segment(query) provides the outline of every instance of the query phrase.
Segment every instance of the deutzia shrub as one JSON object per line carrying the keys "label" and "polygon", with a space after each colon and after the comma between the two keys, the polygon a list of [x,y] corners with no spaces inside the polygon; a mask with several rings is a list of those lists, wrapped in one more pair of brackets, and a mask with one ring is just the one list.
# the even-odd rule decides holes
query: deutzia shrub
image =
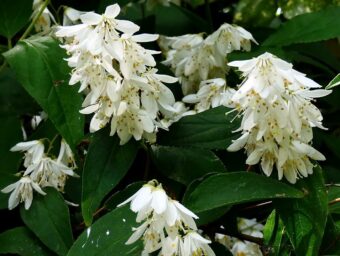
{"label": "deutzia shrub", "polygon": [[164,111],[175,112],[174,105],[175,99],[170,89],[162,83],[173,83],[178,80],[170,76],[158,74],[154,67],[156,63],[152,55],[159,52],[143,48],[139,43],[155,41],[159,35],[145,34],[133,35],[139,30],[139,26],[129,21],[115,19],[121,8],[116,4],[107,7],[105,13],[101,15],[91,12],[80,15],[81,24],[77,25],[59,27],[56,33],[57,37],[66,38],[63,46],[71,57],[67,59],[69,66],[73,68],[70,85],[80,82],[81,86],[78,92],[84,92],[86,96],[81,113],[86,114],[94,113],[90,126],[90,131],[94,132],[104,127],[107,123],[111,123],[111,135],[117,133],[121,140],[121,144],[125,144],[132,137],[139,141],[142,137],[149,138],[156,133],[158,128],[167,128],[160,122]]}

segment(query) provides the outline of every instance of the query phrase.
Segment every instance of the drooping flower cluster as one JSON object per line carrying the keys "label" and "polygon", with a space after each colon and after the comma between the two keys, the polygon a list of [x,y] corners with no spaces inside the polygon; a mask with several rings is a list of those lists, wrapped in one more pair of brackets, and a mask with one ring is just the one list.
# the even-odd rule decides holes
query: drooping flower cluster
{"label": "drooping flower cluster", "polygon": [[215,255],[209,245],[210,241],[202,237],[198,232],[194,219],[198,218],[195,214],[186,208],[177,201],[168,197],[161,184],[154,180],[146,184],[131,197],[119,205],[120,206],[131,202],[130,209],[137,214],[136,222],[144,222],[138,228],[134,228],[134,232],[126,243],[127,244],[133,243],[143,236],[144,248],[143,255],[160,250],[159,255],[166,256],[179,256],[204,255],[208,256]]}
{"label": "drooping flower cluster", "polygon": [[224,79],[227,71],[227,54],[235,50],[250,50],[251,41],[256,42],[250,33],[241,27],[225,23],[217,30],[206,38],[204,39],[202,34],[191,34],[175,37],[161,37],[159,41],[160,46],[165,54],[167,59],[163,62],[166,65],[170,66],[176,77],[179,77],[184,95],[192,94],[197,92],[199,86],[202,81],[216,78],[220,78]]}
{"label": "drooping flower cluster", "polygon": [[153,137],[158,128],[166,128],[160,122],[165,112],[177,112],[173,107],[175,100],[171,90],[162,83],[175,83],[177,79],[169,76],[157,74],[157,69],[153,68],[156,64],[152,55],[159,52],[143,48],[139,43],[155,41],[159,35],[145,34],[133,35],[139,30],[139,26],[129,21],[116,19],[121,8],[116,4],[107,7],[105,13],[101,15],[91,12],[80,15],[81,24],[77,25],[59,27],[56,36],[67,39],[63,46],[71,56],[68,60],[69,66],[73,68],[72,75],[69,84],[73,85],[79,82],[80,86],[79,92],[84,92],[86,97],[82,105],[81,113],[86,114],[94,113],[90,126],[90,131],[94,132],[102,128],[111,122],[111,135],[117,133],[121,140],[121,144],[126,143],[132,136],[137,140]]}
{"label": "drooping flower cluster", "polygon": [[[215,240],[223,245],[229,249],[234,256],[239,256],[243,255],[252,256],[261,256],[263,255],[259,245],[255,243],[247,241],[243,241],[236,238],[224,234],[216,233],[215,236]],[[252,219],[238,218],[238,231],[243,234],[258,238],[263,238],[263,225],[257,222],[256,219]]]}
{"label": "drooping flower cluster", "polygon": [[47,187],[53,187],[59,191],[63,191],[67,177],[68,176],[77,176],[73,170],[77,168],[73,154],[68,144],[62,139],[58,158],[51,158],[45,151],[45,147],[42,140],[37,140],[17,143],[10,151],[18,151],[25,152],[24,161],[23,165],[26,169],[23,173],[23,175],[20,180],[2,189],[1,192],[6,193],[12,192],[9,198],[8,205],[10,210],[16,207],[21,202],[25,202],[25,210],[30,208],[33,198],[33,190],[45,196],[45,192],[40,188]]}
{"label": "drooping flower cluster", "polygon": [[265,53],[258,57],[250,60],[230,62],[229,66],[238,67],[243,72],[244,80],[232,98],[233,103],[242,116],[241,127],[237,130],[242,132],[242,136],[229,146],[228,151],[236,151],[245,147],[248,157],[246,161],[247,165],[254,165],[260,162],[263,171],[267,176],[271,175],[274,166],[276,166],[279,180],[284,176],[290,183],[295,183],[298,178],[305,177],[313,172],[313,165],[310,159],[317,160],[325,160],[324,156],[310,145],[313,137],[312,127],[318,127],[323,129],[321,112],[311,101],[316,98],[328,95],[332,91],[319,89],[321,86],[301,73],[293,69],[291,64],[284,61],[269,53]]}

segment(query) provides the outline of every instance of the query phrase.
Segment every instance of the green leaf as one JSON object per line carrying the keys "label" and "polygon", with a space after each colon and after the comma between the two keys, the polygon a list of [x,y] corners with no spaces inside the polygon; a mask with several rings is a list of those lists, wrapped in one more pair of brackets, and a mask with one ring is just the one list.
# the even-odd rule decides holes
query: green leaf
{"label": "green leaf", "polygon": [[199,184],[187,197],[186,206],[193,211],[199,213],[207,210],[214,209],[224,206],[230,206],[236,204],[266,199],[283,198],[299,198],[303,196],[302,192],[290,186],[283,183],[267,177],[253,173],[245,172],[234,172],[232,173],[220,174],[212,175]]}
{"label": "green leaf", "polygon": [[340,19],[338,18],[340,14],[340,7],[331,7],[318,12],[307,14],[300,15],[286,22],[278,31],[267,38],[263,43],[264,46],[281,46],[294,44],[301,43],[306,43],[320,41],[329,39],[337,37],[340,35],[340,30],[338,29],[340,26]]}
{"label": "green leaf", "polygon": [[233,22],[238,24],[252,26],[268,26],[275,16],[276,11],[277,9],[277,5],[275,1],[269,0],[240,0],[237,4]]}
{"label": "green leaf", "polygon": [[[7,186],[19,180],[19,178],[12,174],[10,174],[7,172],[0,172],[0,178],[1,176],[0,183],[0,190],[1,190]],[[4,209],[8,208],[8,199],[10,194],[5,194],[0,192],[0,209]]]}
{"label": "green leaf", "polygon": [[73,242],[71,225],[68,207],[66,205],[62,196],[54,188],[44,188],[44,191],[48,194],[45,196],[37,195],[35,194],[32,204],[29,210],[25,210],[23,206],[20,209],[21,217],[24,222],[37,237],[50,249],[61,256],[66,255]]}
{"label": "green leaf", "polygon": [[[167,177],[175,180],[179,182],[187,185],[195,179],[199,178],[209,173],[216,172],[224,172],[226,171],[225,167],[222,162],[214,153],[209,150],[197,148],[191,148],[164,146],[152,146],[152,156],[153,160],[159,171]],[[168,165],[170,161],[172,164]]]}
{"label": "green leaf", "polygon": [[82,233],[71,248],[67,256],[102,256],[117,255],[122,256],[126,255],[131,256],[140,256],[143,249],[140,242],[134,243],[131,245],[126,245],[125,243],[132,234],[132,227],[138,226],[135,221],[135,216],[127,205],[116,209],[97,220],[94,224]]}
{"label": "green leaf", "polygon": [[21,28],[27,24],[29,19],[32,12],[32,8],[33,0],[27,0],[23,1],[21,0],[0,0],[0,35],[4,36],[8,38],[12,38]]}
{"label": "green leaf", "polygon": [[17,227],[6,231],[0,234],[0,254],[14,254],[24,256],[47,256],[52,255],[38,239],[34,235],[31,231],[24,227]]}
{"label": "green leaf", "polygon": [[0,116],[0,142],[1,140],[0,147],[0,154],[2,159],[6,159],[6,161],[3,161],[0,166],[0,172],[11,173],[15,173],[18,171],[18,167],[20,160],[23,156],[23,154],[16,152],[10,152],[10,148],[19,142],[23,141],[23,136],[21,128],[21,123],[18,117],[14,116]]}
{"label": "green leaf", "polygon": [[84,117],[79,112],[82,100],[82,96],[77,91],[76,86],[69,86],[68,84],[70,69],[67,65],[66,61],[62,59],[66,57],[64,50],[59,47],[59,42],[49,37],[38,37],[38,38],[21,41],[12,49],[3,54],[16,74],[18,79],[30,95],[35,99],[48,115],[50,119],[60,133],[73,148],[83,136]]}
{"label": "green leaf", "polygon": [[325,88],[326,89],[331,89],[339,85],[340,85],[340,74],[337,74],[339,75],[335,75],[337,76],[333,78],[330,82]]}
{"label": "green leaf", "polygon": [[286,199],[278,200],[275,204],[277,210],[286,228],[287,233],[297,255],[307,255],[305,256],[319,255],[319,248],[322,240],[327,218],[328,201],[322,174],[322,171],[320,167],[316,167],[313,174],[307,178],[302,179],[297,182],[296,187],[303,190],[306,195],[303,199]]}
{"label": "green leaf", "polygon": [[1,71],[0,76],[0,85],[1,89],[0,100],[0,116],[7,115],[21,115],[30,113],[31,114],[35,114],[40,108],[36,103],[33,98],[29,95],[18,81],[17,81],[13,71],[8,68],[6,68]]}
{"label": "green leaf", "polygon": [[340,242],[339,244],[340,238],[340,229],[335,223],[331,215],[328,215],[325,231],[320,251],[320,255],[340,255]]}
{"label": "green leaf", "polygon": [[171,3],[170,6],[159,5],[154,9],[153,14],[155,15],[155,19],[156,33],[162,34],[168,36],[176,36],[185,34],[190,33],[194,33],[207,32],[208,26],[206,20],[202,18],[194,13],[186,9]]}
{"label": "green leaf", "polygon": [[138,150],[138,144],[133,140],[122,146],[119,144],[120,140],[117,136],[110,137],[108,134],[108,129],[103,129],[95,134],[91,143],[85,162],[83,177],[82,206],[82,214],[86,225],[90,225],[92,221],[94,213],[107,193],[115,187],[128,171],[134,160]]}
{"label": "green leaf", "polygon": [[180,121],[172,125],[169,131],[161,132],[158,136],[158,142],[160,145],[181,146],[189,146],[198,147],[206,149],[226,149],[231,143],[231,139],[235,139],[240,135],[231,133],[239,127],[239,119],[232,120],[236,116],[232,113],[226,114],[230,109],[223,107],[217,107],[195,115],[183,117]]}
{"label": "green leaf", "polygon": [[290,19],[298,15],[305,14],[303,13],[308,13],[318,11],[323,9],[330,5],[332,2],[332,0],[283,0],[279,0],[279,5],[284,15],[287,19]]}
{"label": "green leaf", "polygon": [[264,240],[264,244],[270,248],[269,255],[274,256],[278,256],[280,251],[280,248],[284,231],[284,227],[282,221],[279,217],[275,210],[274,209],[267,219],[263,232]]}

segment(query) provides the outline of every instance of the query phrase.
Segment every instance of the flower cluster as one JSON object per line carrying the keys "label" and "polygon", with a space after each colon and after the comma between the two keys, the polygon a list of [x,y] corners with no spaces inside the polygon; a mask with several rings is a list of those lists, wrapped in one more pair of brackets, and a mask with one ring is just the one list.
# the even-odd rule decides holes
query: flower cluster
{"label": "flower cluster", "polygon": [[166,55],[166,59],[163,63],[171,68],[175,75],[179,78],[182,85],[182,90],[185,95],[192,93],[196,93],[201,82],[205,80],[217,78],[224,78],[227,71],[227,54],[235,50],[250,50],[250,41],[256,42],[250,33],[241,27],[225,23],[216,31],[204,39],[202,34],[191,34],[175,37],[161,37],[159,41],[160,46]]}
{"label": "flower cluster", "polygon": [[284,61],[269,53],[265,53],[258,57],[248,60],[230,62],[229,66],[238,67],[245,77],[237,92],[232,96],[232,101],[242,116],[241,127],[237,130],[242,132],[242,136],[229,146],[228,151],[236,151],[245,147],[248,157],[246,161],[247,165],[254,165],[260,162],[263,171],[267,176],[271,175],[274,166],[276,166],[279,180],[284,176],[290,183],[295,183],[298,178],[305,177],[313,172],[313,165],[310,159],[317,160],[325,160],[324,156],[310,145],[313,137],[312,127],[318,127],[323,129],[321,112],[311,101],[316,98],[328,95],[332,91],[314,88],[322,87],[303,74],[293,69],[291,64]]}
{"label": "flower cluster", "polygon": [[197,255],[208,256],[215,255],[209,245],[210,241],[202,237],[198,232],[194,219],[199,218],[177,201],[173,200],[167,196],[166,192],[163,190],[162,185],[153,180],[146,184],[131,197],[118,206],[131,202],[130,209],[137,214],[136,222],[140,222],[145,221],[138,228],[134,228],[134,232],[126,243],[127,244],[133,243],[143,236],[144,244],[144,255],[150,253],[160,250],[160,255],[167,256],[181,255],[184,256]]}
{"label": "flower cluster", "polygon": [[36,190],[40,194],[45,195],[45,192],[40,188],[47,187],[53,187],[59,191],[63,191],[67,177],[68,176],[77,176],[73,170],[77,167],[75,161],[74,156],[68,144],[62,139],[59,154],[56,159],[50,157],[45,151],[45,147],[42,140],[37,140],[17,143],[10,151],[18,151],[25,152],[24,161],[23,165],[26,169],[23,173],[23,175],[20,180],[2,189],[1,192],[6,193],[12,192],[9,198],[8,206],[10,210],[16,207],[19,203],[24,201],[26,210],[30,208],[33,198],[33,190]]}
{"label": "flower cluster", "polygon": [[[247,241],[243,241],[236,238],[224,234],[216,233],[215,236],[215,240],[220,243],[226,247],[231,251],[233,255],[238,256],[242,255],[255,256],[263,256],[259,245],[255,243]],[[256,219],[252,219],[238,218],[238,231],[243,234],[258,238],[263,238],[263,225],[257,222]]]}
{"label": "flower cluster", "polygon": [[183,102],[188,103],[195,104],[194,110],[198,113],[215,107],[222,106],[233,107],[233,102],[232,104],[231,98],[235,92],[235,89],[226,86],[226,81],[221,78],[212,79],[206,80],[201,82],[198,92],[195,94],[190,94],[186,96],[182,99]]}
{"label": "flower cluster", "polygon": [[120,11],[119,5],[115,4],[107,7],[105,13],[101,15],[91,12],[80,15],[81,24],[70,26],[59,27],[56,36],[66,39],[63,46],[71,57],[67,59],[69,66],[73,68],[72,74],[69,84],[73,85],[79,82],[80,86],[79,92],[84,92],[86,97],[83,103],[81,113],[86,114],[94,113],[90,125],[90,131],[94,132],[104,127],[107,123],[111,122],[111,135],[117,133],[123,145],[133,136],[137,141],[143,138],[153,138],[158,128],[166,128],[161,121],[165,113],[176,112],[174,106],[175,100],[171,90],[162,83],[173,83],[178,80],[170,76],[157,74],[156,63],[152,55],[159,52],[143,48],[139,43],[155,41],[159,35],[145,34],[133,35],[139,30],[139,26],[129,21],[116,19]]}

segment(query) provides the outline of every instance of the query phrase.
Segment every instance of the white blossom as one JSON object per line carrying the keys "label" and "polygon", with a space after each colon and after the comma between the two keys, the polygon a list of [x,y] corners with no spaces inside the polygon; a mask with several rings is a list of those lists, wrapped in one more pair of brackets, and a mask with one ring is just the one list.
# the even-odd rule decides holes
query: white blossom
{"label": "white blossom", "polygon": [[137,213],[136,222],[144,222],[138,227],[133,229],[134,232],[125,244],[130,244],[135,242],[142,237],[144,242],[144,250],[142,255],[147,255],[160,249],[159,255],[169,256],[178,255],[215,255],[208,245],[210,241],[200,236],[197,231],[197,227],[194,219],[199,218],[193,213],[177,201],[168,197],[161,184],[154,180],[152,180],[140,189],[132,196],[117,207],[130,203],[131,210]]}
{"label": "white blossom", "polygon": [[63,20],[63,26],[67,26],[77,24],[80,22],[80,16],[83,14],[85,14],[85,12],[79,11],[73,8],[69,7],[65,7],[64,9]]}
{"label": "white blossom", "polygon": [[90,132],[94,132],[109,124],[111,125],[111,135],[118,134],[121,144],[128,142],[133,136],[136,141],[142,138],[154,140],[155,134],[159,128],[167,128],[160,123],[164,116],[170,112],[176,113],[174,106],[175,100],[171,90],[163,83],[173,83],[178,80],[169,76],[157,74],[158,70],[153,67],[157,64],[152,55],[160,52],[143,48],[140,43],[155,41],[159,35],[145,34],[134,35],[139,30],[139,26],[129,21],[115,19],[120,11],[119,5],[115,4],[107,7],[105,13],[101,15],[91,12],[78,15],[82,23],[77,25],[59,27],[56,33],[58,37],[65,38],[65,43],[62,47],[66,49],[70,56],[67,60],[69,65],[73,70],[69,84],[72,85],[80,82],[79,92],[85,93],[86,97],[82,105],[83,109],[79,112],[86,114],[94,114],[90,123]]}
{"label": "white blossom", "polygon": [[217,30],[206,38],[204,39],[202,34],[191,34],[175,37],[161,37],[159,44],[166,56],[166,60],[162,63],[166,65],[170,66],[176,77],[179,77],[182,87],[183,94],[186,95],[196,93],[199,85],[202,81],[217,78],[224,78],[227,71],[227,54],[235,50],[250,50],[250,42],[252,41],[256,43],[251,34],[242,28],[234,25],[227,24],[225,23]]}
{"label": "white blossom", "polygon": [[[255,243],[247,241],[241,240],[237,238],[222,234],[216,232],[215,236],[215,240],[225,246],[235,256],[245,255],[256,256],[261,256],[263,255],[259,245]],[[263,224],[259,223],[255,219],[237,218],[237,224],[238,230],[240,233],[248,235],[253,237],[262,238],[263,236]]]}
{"label": "white blossom", "polygon": [[3,193],[8,193],[12,192],[9,198],[8,205],[9,210],[11,210],[17,206],[20,202],[24,202],[25,208],[27,210],[29,209],[32,203],[33,197],[33,189],[42,195],[46,195],[47,194],[43,191],[42,191],[38,184],[33,181],[30,177],[26,176],[24,176],[18,181],[14,183],[9,185],[0,191]]}
{"label": "white blossom", "polygon": [[199,113],[214,107],[223,106],[232,107],[233,105],[231,98],[235,92],[235,90],[226,86],[226,81],[220,77],[215,79],[205,80],[201,82],[198,92],[196,94],[192,94],[185,96],[182,100],[183,102],[188,103],[195,104],[194,109]]}
{"label": "white blossom", "polygon": [[[45,33],[49,32],[51,29],[52,23],[56,23],[54,16],[52,14],[47,7],[46,7],[34,25],[36,32],[40,32]],[[31,16],[31,19],[33,19],[40,11],[44,4],[44,1],[42,0],[34,0],[33,3],[33,12]]]}
{"label": "white blossom", "polygon": [[24,166],[27,167],[32,164],[35,164],[40,162],[43,156],[45,148],[42,140],[36,140],[32,141],[21,142],[17,144],[9,150],[13,152],[18,151],[25,152],[24,162]]}
{"label": "white blossom", "polygon": [[[63,138],[62,138],[59,154],[57,159],[50,155],[49,152],[44,152],[45,148],[42,140],[29,141],[25,142],[21,142],[12,147],[10,151],[20,151],[25,152],[23,166],[27,168],[22,173],[24,174],[19,181],[4,188],[1,192],[8,193],[13,190],[13,191],[9,199],[9,209],[12,209],[17,206],[20,202],[24,201],[26,210],[30,207],[33,199],[33,189],[39,193],[45,195],[45,194],[40,187],[53,187],[59,191],[63,191],[68,176],[79,177],[73,170],[77,167],[75,161],[74,156],[70,147]],[[53,147],[51,144],[49,148]]]}
{"label": "white blossom", "polygon": [[230,66],[238,67],[245,78],[236,93],[232,96],[231,100],[242,116],[241,127],[237,130],[242,132],[242,136],[236,140],[228,147],[228,151],[236,151],[245,147],[248,157],[246,162],[249,166],[260,162],[263,172],[269,177],[275,165],[278,172],[279,180],[284,176],[290,183],[295,183],[298,178],[305,177],[313,172],[313,165],[310,160],[325,160],[325,157],[311,146],[313,136],[312,127],[317,127],[325,129],[322,125],[322,116],[320,111],[311,101],[316,98],[328,95],[332,91],[319,89],[321,86],[301,73],[293,69],[291,64],[284,61],[269,53],[265,53],[250,60],[230,62]]}

